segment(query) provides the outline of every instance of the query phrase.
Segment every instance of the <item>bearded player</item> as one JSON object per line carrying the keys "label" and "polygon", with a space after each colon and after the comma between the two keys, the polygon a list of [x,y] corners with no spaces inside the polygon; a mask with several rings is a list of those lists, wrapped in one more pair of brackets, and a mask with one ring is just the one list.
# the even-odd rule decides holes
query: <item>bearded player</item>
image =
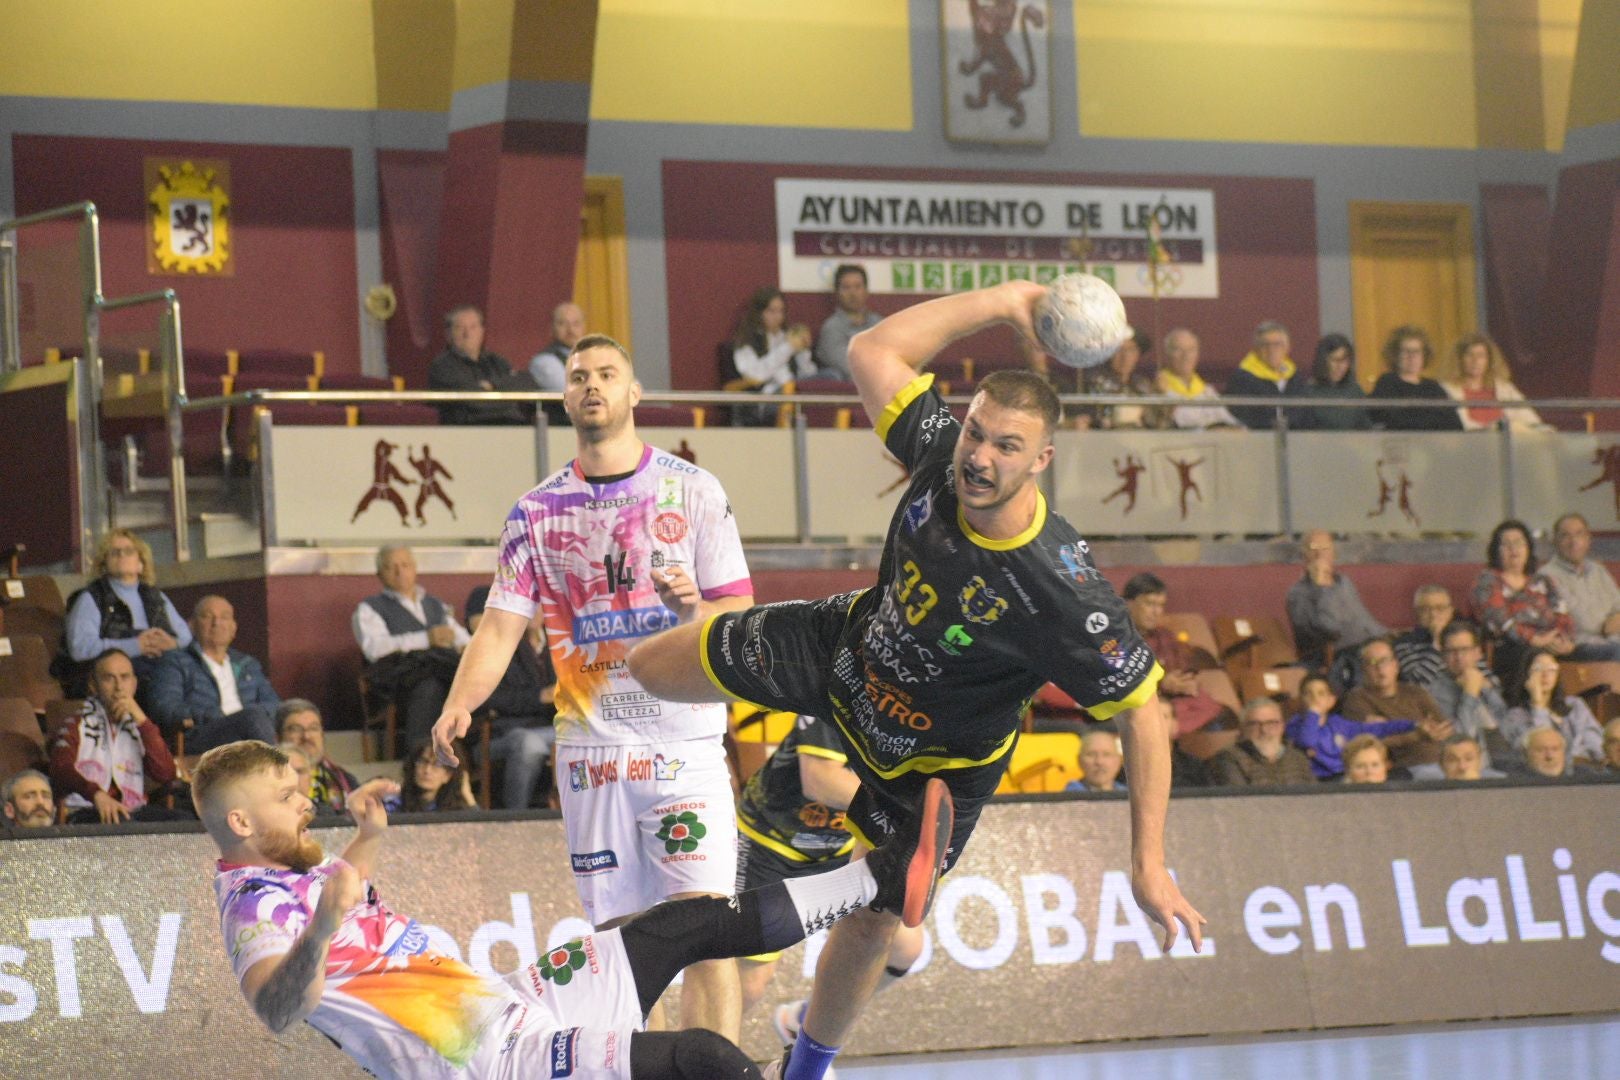
{"label": "bearded player", "polygon": [[920,924],[932,899],[939,859],[951,828],[950,794],[935,784],[915,810],[922,824],[859,865],[727,899],[705,898],[665,904],[617,929],[572,940],[504,979],[477,973],[455,957],[435,951],[422,925],[385,907],[371,881],[388,818],[382,800],[399,785],[376,779],[351,793],[347,806],[359,829],[339,859],[333,859],[307,834],[314,807],[283,753],[262,743],[244,740],[215,748],[202,756],[193,776],[193,803],[220,852],[215,885],[225,946],[243,994],[262,1021],[277,1034],[304,1019],[375,1077],[432,1080],[561,1076],[623,1080],[707,1080],[761,1076],[757,1068],[731,1043],[712,1031],[646,1032],[642,1020],[675,974],[693,962],[788,946],[869,903],[898,913],[907,926]]}
{"label": "bearded player", "polygon": [[[1044,682],[1055,682],[1098,719],[1115,718],[1124,736],[1131,808],[1133,891],[1142,909],[1165,928],[1165,949],[1175,941],[1179,919],[1199,948],[1203,918],[1182,895],[1164,866],[1164,829],[1170,783],[1169,734],[1155,689],[1163,673],[1073,526],[1049,511],[1036,479],[1051,464],[1060,404],[1047,382],[1030,371],[1002,371],[983,379],[963,421],[956,420],[921,368],[951,340],[1006,322],[1034,340],[1033,308],[1046,291],[1032,282],[1015,282],[915,305],[855,337],[849,350],[850,370],[878,436],[911,476],[890,527],[875,588],[822,600],[765,605],[679,627],[641,644],[631,653],[631,672],[648,691],[675,701],[746,700],[770,709],[830,717],[837,724],[861,783],[845,819],[862,852],[888,836],[930,776],[944,779],[953,793],[956,819],[945,868],[955,862],[1008,763],[1025,704]],[[808,1012],[781,1070],[787,1080],[819,1080],[880,980],[897,921],[887,915],[862,913],[834,929],[820,958]]]}

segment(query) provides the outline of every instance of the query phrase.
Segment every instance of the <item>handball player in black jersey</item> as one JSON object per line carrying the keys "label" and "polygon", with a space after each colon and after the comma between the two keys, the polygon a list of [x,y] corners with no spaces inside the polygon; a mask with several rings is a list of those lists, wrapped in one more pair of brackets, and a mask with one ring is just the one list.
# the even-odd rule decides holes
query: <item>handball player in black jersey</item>
{"label": "handball player in black jersey", "polygon": [[[861,786],[845,818],[860,853],[882,842],[899,819],[909,816],[929,776],[944,779],[955,802],[955,826],[945,866],[955,863],[1008,762],[1025,704],[1044,682],[1053,681],[1098,719],[1115,719],[1124,740],[1132,825],[1133,890],[1141,909],[1164,928],[1167,951],[1183,923],[1198,948],[1203,920],[1166,872],[1163,839],[1170,784],[1169,720],[1155,693],[1163,671],[1135,631],[1124,604],[1095,568],[1086,543],[1069,523],[1048,509],[1036,477],[1051,464],[1060,404],[1048,383],[1034,372],[1000,371],[981,381],[963,422],[956,420],[921,368],[950,341],[1002,322],[1034,341],[1031,310],[1046,290],[1031,282],[1012,283],[934,300],[901,311],[852,339],[849,366],[877,435],[910,472],[909,483],[892,519],[875,587],[823,600],[758,606],[667,631],[640,644],[629,657],[632,674],[649,692],[671,701],[744,700],[767,708],[828,717],[838,726]],[[832,930],[819,966],[809,1008],[784,1073],[791,1080],[822,1075],[878,983],[896,919],[863,912]]]}

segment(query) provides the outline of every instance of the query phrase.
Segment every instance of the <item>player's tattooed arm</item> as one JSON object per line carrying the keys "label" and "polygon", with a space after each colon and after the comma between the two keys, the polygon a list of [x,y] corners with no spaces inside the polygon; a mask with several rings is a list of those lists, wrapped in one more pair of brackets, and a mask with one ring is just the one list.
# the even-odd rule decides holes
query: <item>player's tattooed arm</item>
{"label": "player's tattooed arm", "polygon": [[327,880],[313,916],[289,952],[279,957],[264,959],[247,970],[242,981],[243,990],[257,1015],[277,1035],[307,1017],[318,1006],[324,986],[325,964],[331,939],[341,925],[344,913],[360,902],[362,891],[361,879],[352,867],[345,865]]}

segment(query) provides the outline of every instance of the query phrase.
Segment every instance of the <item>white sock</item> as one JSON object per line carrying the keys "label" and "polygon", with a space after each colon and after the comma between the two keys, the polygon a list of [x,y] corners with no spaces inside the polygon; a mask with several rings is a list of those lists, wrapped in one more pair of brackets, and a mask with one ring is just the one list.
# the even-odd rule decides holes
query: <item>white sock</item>
{"label": "white sock", "polygon": [[825,928],[857,909],[868,905],[877,895],[877,882],[863,859],[831,871],[783,881],[807,936]]}

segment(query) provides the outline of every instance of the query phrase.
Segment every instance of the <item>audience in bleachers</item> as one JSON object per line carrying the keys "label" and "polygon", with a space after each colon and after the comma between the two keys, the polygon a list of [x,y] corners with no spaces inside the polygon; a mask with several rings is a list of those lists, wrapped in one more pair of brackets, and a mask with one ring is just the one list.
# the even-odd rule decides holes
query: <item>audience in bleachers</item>
{"label": "audience in bleachers", "polygon": [[391,812],[432,812],[470,809],[475,807],[467,771],[468,751],[459,739],[452,743],[459,763],[453,767],[442,764],[431,742],[417,745],[407,757],[402,767],[400,792],[385,798],[385,806]]}
{"label": "audience in bleachers", "polygon": [[1455,607],[1447,587],[1437,584],[1424,584],[1415,591],[1413,603],[1414,627],[1392,640],[1402,680],[1427,688],[1445,673],[1446,665],[1442,652],[1441,634],[1454,619]]}
{"label": "audience in bleachers", "polygon": [[1507,686],[1510,707],[1502,723],[1503,733],[1510,742],[1520,741],[1529,731],[1545,728],[1557,732],[1566,751],[1562,772],[1569,773],[1577,760],[1595,765],[1603,758],[1602,731],[1586,702],[1580,696],[1563,694],[1559,688],[1560,669],[1557,658],[1546,649],[1533,649],[1526,654],[1520,675]]}
{"label": "audience in bleachers", "polygon": [[153,556],[148,544],[130,529],[115,528],[100,539],[92,566],[98,576],[69,599],[65,637],[65,653],[53,670],[70,697],[84,697],[92,662],[108,649],[118,649],[130,657],[138,680],[149,680],[160,658],[168,651],[191,644],[192,632],[167,596],[156,588]]}
{"label": "audience in bleachers", "polygon": [[186,815],[152,803],[153,796],[177,777],[176,764],[158,728],[137,702],[138,681],[130,658],[118,648],[109,648],[93,661],[91,675],[92,696],[85,703],[83,711],[60,728],[50,748],[50,768],[54,788],[65,795],[69,823],[117,823],[128,820],[149,821],[175,820]]}
{"label": "audience in bleachers", "polygon": [[1605,724],[1602,734],[1603,767],[1606,772],[1612,774],[1620,774],[1620,717],[1616,717]]}
{"label": "audience in bleachers", "polygon": [[1287,723],[1284,734],[1287,741],[1306,755],[1314,775],[1321,780],[1337,779],[1344,772],[1343,749],[1357,734],[1369,734],[1381,737],[1410,733],[1416,726],[1413,721],[1401,719],[1357,721],[1349,719],[1337,711],[1337,699],[1326,676],[1312,673],[1300,685],[1301,710]]}
{"label": "audience in bleachers", "polygon": [[[1393,755],[1394,764],[1407,768],[1438,765],[1441,743],[1454,732],[1453,724],[1439,709],[1431,695],[1421,687],[1401,681],[1392,646],[1386,638],[1376,638],[1362,645],[1357,654],[1361,665],[1361,677],[1357,686],[1346,694],[1341,704],[1342,714],[1354,721],[1411,720],[1416,728],[1404,734],[1392,736],[1379,744]],[[1438,775],[1438,768],[1430,768],[1429,775]],[[1349,769],[1349,757],[1346,753],[1345,764]]]}
{"label": "audience in bleachers", "polygon": [[1533,727],[1523,733],[1521,742],[1525,764],[1525,776],[1530,779],[1548,780],[1561,778],[1569,774],[1571,762],[1566,737],[1558,730],[1549,726]]}
{"label": "audience in bleachers", "polygon": [[29,768],[20,771],[6,781],[2,795],[7,828],[12,830],[48,827],[55,823],[56,809],[49,778],[37,769]]}
{"label": "audience in bleachers", "polygon": [[194,640],[189,645],[167,652],[156,667],[147,696],[152,717],[169,739],[184,729],[188,754],[198,754],[228,742],[247,739],[275,743],[274,713],[280,701],[257,659],[231,647],[237,630],[233,606],[222,596],[208,595],[196,602],[190,622]]}
{"label": "audience in bleachers", "polygon": [[1390,778],[1391,764],[1389,752],[1385,745],[1377,736],[1370,734],[1360,734],[1351,739],[1343,748],[1343,757],[1345,765],[1344,782],[1352,784],[1385,783]]}
{"label": "audience in bleachers", "polygon": [[[1391,332],[1381,353],[1388,369],[1376,382],[1369,397],[1384,400],[1435,400],[1449,402],[1451,398],[1438,382],[1424,374],[1435,353],[1426,330],[1406,324]],[[1440,408],[1392,408],[1371,410],[1373,423],[1387,431],[1453,431],[1462,429],[1455,407]]]}
{"label": "audience in bleachers", "polygon": [[1440,765],[1444,779],[1455,781],[1469,781],[1481,779],[1484,771],[1484,751],[1480,742],[1466,734],[1454,734],[1443,744]]}
{"label": "audience in bleachers", "polygon": [[[1302,542],[1303,577],[1288,590],[1285,603],[1300,660],[1308,666],[1317,667],[1327,663],[1330,651],[1351,652],[1363,642],[1386,636],[1388,631],[1365,607],[1352,580],[1336,571],[1336,544],[1331,534],[1319,529],[1306,532]],[[1354,680],[1347,677],[1334,680],[1341,689]]]}
{"label": "audience in bleachers", "polygon": [[1238,428],[1242,426],[1234,415],[1219,400],[1220,394],[1196,373],[1200,355],[1200,341],[1190,329],[1177,327],[1166,334],[1163,341],[1164,357],[1155,381],[1155,388],[1158,393],[1186,399],[1188,403],[1170,408],[1167,426],[1179,429]]}
{"label": "audience in bleachers", "polygon": [[324,725],[320,710],[313,702],[298,697],[282,701],[276,713],[276,738],[279,743],[292,744],[300,748],[311,763],[312,773],[308,796],[315,804],[318,813],[342,813],[349,793],[360,786],[355,776],[327,756],[325,748]]}
{"label": "audience in bleachers", "polygon": [[1100,727],[1082,732],[1079,759],[1082,775],[1081,779],[1069,782],[1066,791],[1105,792],[1123,790],[1123,784],[1119,782],[1123,764],[1123,752],[1119,735],[1111,728]]}
{"label": "audience in bleachers", "polygon": [[[485,324],[482,311],[473,305],[462,305],[445,314],[447,347],[430,362],[428,379],[431,390],[485,391],[534,390],[536,385],[526,372],[515,372],[505,358],[484,350]],[[459,425],[523,424],[529,421],[524,409],[517,402],[448,402],[437,405],[441,423]]]}
{"label": "audience in bleachers", "polygon": [[[491,715],[489,752],[492,762],[503,769],[501,808],[526,809],[540,791],[545,775],[545,762],[551,753],[555,737],[554,729],[556,680],[540,622],[535,620],[518,644],[502,679],[480,710]],[[475,633],[482,620],[490,588],[482,585],[473,589],[466,600],[464,614],[468,631]]]}
{"label": "audience in bleachers", "polygon": [[[1294,391],[1299,377],[1296,366],[1289,354],[1291,342],[1288,330],[1279,322],[1267,320],[1257,326],[1253,336],[1253,347],[1227,381],[1225,392],[1227,396],[1262,397],[1276,397],[1280,400]],[[1231,410],[1242,425],[1250,429],[1271,430],[1276,426],[1276,409],[1265,406],[1232,406]]]}
{"label": "audience in bleachers", "polygon": [[539,390],[551,392],[563,392],[566,388],[566,362],[576,343],[585,336],[587,328],[585,313],[578,304],[568,301],[557,305],[552,312],[553,337],[551,342],[531,359],[528,366],[529,375]]}
{"label": "audience in bleachers", "polygon": [[877,324],[882,316],[868,308],[868,280],[865,268],[857,264],[840,264],[833,275],[836,309],[823,323],[816,338],[814,356],[818,376],[849,381],[851,377],[847,360],[848,346],[854,335]]}
{"label": "audience in bleachers", "polygon": [[[1140,363],[1152,349],[1151,339],[1140,330],[1128,328],[1131,336],[1122,343],[1107,362],[1081,371],[1080,393],[1094,395],[1156,396],[1158,392],[1151,377],[1140,369]],[[1075,417],[1075,425],[1082,429],[1111,430],[1141,428],[1160,428],[1166,425],[1161,409],[1134,405],[1097,405],[1083,408]]]}
{"label": "audience in bleachers", "polygon": [[1239,724],[1240,737],[1237,742],[1214,755],[1207,764],[1214,784],[1225,786],[1273,786],[1311,783],[1314,779],[1311,761],[1302,752],[1284,740],[1285,724],[1281,705],[1274,698],[1262,697],[1246,702]]}
{"label": "audience in bleachers", "polygon": [[[816,375],[816,364],[811,353],[812,338],[809,329],[801,324],[788,325],[786,301],[779,289],[767,285],[753,294],[733,336],[731,358],[737,381],[728,382],[728,387],[770,393],[779,392],[796,379]],[[773,405],[733,409],[734,420],[744,425],[767,425],[774,422],[778,411]]]}
{"label": "audience in bleachers", "polygon": [[1465,334],[1454,347],[1455,372],[1453,377],[1442,381],[1441,386],[1453,400],[1465,403],[1456,410],[1462,430],[1495,429],[1504,418],[1514,431],[1551,430],[1531,408],[1503,409],[1492,404],[1504,401],[1524,401],[1524,396],[1509,378],[1505,360],[1495,341],[1483,333]]}
{"label": "audience in bleachers", "polygon": [[1606,567],[1590,558],[1591,530],[1585,518],[1577,513],[1565,513],[1553,524],[1555,556],[1540,568],[1540,573],[1556,587],[1572,621],[1575,647],[1567,658],[1574,660],[1620,660],[1620,587]]}
{"label": "audience in bleachers", "polygon": [[1177,736],[1203,728],[1219,718],[1231,719],[1230,711],[1199,686],[1188,649],[1163,623],[1168,597],[1166,584],[1153,573],[1144,572],[1132,577],[1126,584],[1121,594],[1137,630],[1157,658],[1165,673],[1159,685],[1159,694],[1171,707]]}
{"label": "audience in bleachers", "polygon": [[1487,547],[1487,566],[1476,580],[1472,594],[1472,610],[1494,642],[1493,667],[1505,684],[1520,671],[1526,649],[1545,649],[1560,658],[1571,658],[1575,650],[1574,625],[1555,583],[1537,572],[1539,567],[1528,527],[1518,520],[1506,520],[1492,531]]}
{"label": "audience in bleachers", "polygon": [[462,652],[471,636],[455,619],[452,608],[417,585],[417,566],[413,551],[404,544],[387,544],[378,550],[375,565],[384,590],[360,602],[352,618],[352,631],[365,660],[364,674],[374,701],[392,702],[397,707],[408,746],[426,741],[444,703]]}
{"label": "audience in bleachers", "polygon": [[[1365,396],[1355,372],[1355,353],[1353,343],[1342,334],[1332,333],[1321,338],[1317,344],[1311,372],[1308,379],[1301,383],[1296,379],[1295,396],[1312,399],[1341,400],[1362,400]],[[1290,425],[1299,429],[1325,431],[1363,431],[1372,427],[1371,410],[1313,406],[1301,408],[1290,408],[1287,415]]]}
{"label": "audience in bleachers", "polygon": [[1483,665],[1483,650],[1478,629],[1471,621],[1459,620],[1447,625],[1441,636],[1444,667],[1441,673],[1425,687],[1442,713],[1454,722],[1457,734],[1477,740],[1483,768],[1491,768],[1495,758],[1506,766],[1514,756],[1509,742],[1501,731],[1509,710],[1494,678]]}

